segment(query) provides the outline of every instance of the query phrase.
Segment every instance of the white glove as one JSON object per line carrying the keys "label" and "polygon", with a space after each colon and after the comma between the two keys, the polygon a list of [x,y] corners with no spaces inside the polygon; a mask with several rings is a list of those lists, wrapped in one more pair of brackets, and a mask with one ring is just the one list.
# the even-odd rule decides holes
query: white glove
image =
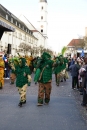
{"label": "white glove", "polygon": [[32,80],[31,76],[29,74],[28,76],[28,82],[31,82]]}

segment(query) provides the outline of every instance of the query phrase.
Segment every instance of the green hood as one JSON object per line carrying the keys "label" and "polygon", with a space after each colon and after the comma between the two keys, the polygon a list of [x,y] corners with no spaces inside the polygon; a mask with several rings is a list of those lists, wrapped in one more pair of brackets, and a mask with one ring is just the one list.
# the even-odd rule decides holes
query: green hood
{"label": "green hood", "polygon": [[51,58],[51,55],[49,53],[45,52],[43,52],[42,57],[41,55],[42,59],[47,60]]}
{"label": "green hood", "polygon": [[20,67],[24,67],[26,64],[26,59],[25,58],[21,58],[20,57],[19,62]]}

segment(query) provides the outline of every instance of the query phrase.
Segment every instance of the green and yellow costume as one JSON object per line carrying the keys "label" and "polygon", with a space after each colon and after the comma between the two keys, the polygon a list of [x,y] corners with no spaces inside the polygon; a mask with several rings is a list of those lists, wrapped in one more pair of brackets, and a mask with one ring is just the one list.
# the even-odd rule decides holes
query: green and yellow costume
{"label": "green and yellow costume", "polygon": [[[51,59],[51,57],[49,53],[45,52],[44,52],[41,57],[38,61],[37,63],[37,67],[36,74],[34,78],[34,81],[38,80],[39,85],[38,94],[38,106],[41,105],[43,105],[43,99],[44,101],[44,102],[48,104],[50,100],[51,88],[52,75],[52,71],[53,63],[54,63]],[[38,75],[37,73],[38,70]]]}
{"label": "green and yellow costume", "polygon": [[3,80],[4,74],[4,65],[5,67],[4,62],[2,56],[0,56],[0,89],[2,89],[4,84],[4,78]]}
{"label": "green and yellow costume", "polygon": [[16,87],[18,87],[18,89],[20,96],[20,101],[19,106],[22,106],[23,103],[26,103],[26,92],[28,84],[30,84],[31,80],[31,78],[30,73],[31,75],[30,70],[28,66],[26,66],[26,62],[25,58],[19,58],[19,65],[15,66],[16,65],[12,66],[12,73],[16,74]]}
{"label": "green and yellow costume", "polygon": [[[10,58],[9,61],[9,66],[15,65],[13,66],[18,66],[19,62],[19,58],[17,57],[13,57],[15,58]],[[10,76],[11,84],[15,84],[14,83],[16,79],[16,74],[14,72],[13,74],[11,70]]]}

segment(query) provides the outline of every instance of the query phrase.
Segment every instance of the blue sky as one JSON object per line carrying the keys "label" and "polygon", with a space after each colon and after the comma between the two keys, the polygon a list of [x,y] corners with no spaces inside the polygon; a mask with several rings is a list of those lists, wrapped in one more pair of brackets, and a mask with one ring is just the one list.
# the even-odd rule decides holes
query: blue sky
{"label": "blue sky", "polygon": [[[61,51],[62,47],[67,45],[73,38],[78,38],[85,35],[85,27],[87,27],[87,0],[47,0],[48,4],[48,43],[50,47],[51,48],[57,52]],[[5,7],[16,16],[17,16],[18,18],[21,13],[25,15],[34,26],[36,27],[38,19],[37,18],[38,4],[39,0],[0,0],[0,4],[1,4]]]}

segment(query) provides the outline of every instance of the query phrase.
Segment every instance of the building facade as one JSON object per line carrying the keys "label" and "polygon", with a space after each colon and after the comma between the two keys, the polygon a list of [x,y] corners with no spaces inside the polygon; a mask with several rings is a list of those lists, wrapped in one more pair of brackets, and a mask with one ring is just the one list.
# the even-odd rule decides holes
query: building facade
{"label": "building facade", "polygon": [[85,55],[87,54],[87,50],[85,48],[85,43],[84,39],[72,39],[68,45],[67,44],[67,48],[66,55],[72,57],[70,58],[76,57],[80,57],[83,50]]}
{"label": "building facade", "polygon": [[34,36],[32,31],[19,19],[8,10],[0,4],[0,20],[6,23],[10,26],[14,28],[15,30],[15,32],[8,32],[6,31],[4,32],[0,41],[0,51],[2,51],[2,52],[10,54],[14,56],[15,54],[16,56],[18,52],[21,54],[26,54],[26,52],[29,56],[32,52],[33,46],[37,45],[37,43],[38,39]]}

